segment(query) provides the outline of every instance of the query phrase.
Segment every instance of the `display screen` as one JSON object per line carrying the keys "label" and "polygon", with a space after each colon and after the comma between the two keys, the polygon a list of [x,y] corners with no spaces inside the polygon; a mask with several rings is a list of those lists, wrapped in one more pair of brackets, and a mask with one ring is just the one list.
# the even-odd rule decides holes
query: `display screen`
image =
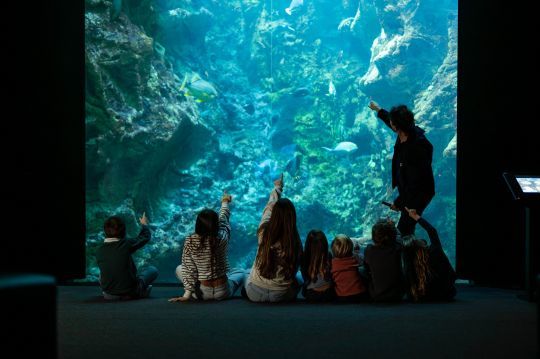
{"label": "display screen", "polygon": [[[354,237],[371,237],[371,226],[381,217],[399,218],[399,214],[382,205],[381,201],[393,202],[398,192],[392,188],[392,158],[396,136],[368,106],[372,100],[385,110],[404,103],[414,113],[416,122],[433,145],[433,168],[436,195],[423,215],[437,228],[445,250],[453,263],[455,258],[457,58],[457,0],[301,0],[229,0],[152,0],[146,1],[85,1],[86,108],[86,206],[87,280],[97,280],[99,274],[94,251],[104,241],[103,223],[111,214],[123,217],[127,225],[127,236],[134,237],[139,231],[138,219],[144,211],[151,222],[152,240],[134,255],[137,266],[154,265],[160,270],[159,282],[176,282],[175,271],[186,235],[194,232],[196,216],[204,207],[218,210],[222,193],[225,189],[234,197],[231,206],[232,237],[229,246],[230,267],[251,268],[257,249],[256,229],[275,179],[284,173],[284,196],[290,199],[296,207],[299,232],[303,242],[310,229],[323,229],[330,242],[339,232]],[[417,225],[417,236],[428,239]]]}
{"label": "display screen", "polygon": [[524,193],[540,193],[540,177],[516,177],[516,179],[521,189]]}

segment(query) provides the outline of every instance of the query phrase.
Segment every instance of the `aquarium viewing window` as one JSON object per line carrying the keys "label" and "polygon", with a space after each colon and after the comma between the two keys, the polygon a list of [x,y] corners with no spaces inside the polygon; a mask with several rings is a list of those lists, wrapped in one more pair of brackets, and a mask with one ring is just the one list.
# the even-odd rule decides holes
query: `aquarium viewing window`
{"label": "aquarium viewing window", "polygon": [[[206,206],[217,210],[223,189],[232,194],[231,215],[232,234],[229,250],[230,266],[246,268],[252,265],[257,245],[256,230],[274,179],[284,173],[284,194],[296,207],[300,235],[303,241],[310,229],[322,229],[330,240],[339,232],[354,237],[371,237],[371,226],[382,216],[397,219],[399,215],[380,203],[393,201],[397,194],[391,184],[391,161],[396,135],[381,122],[367,105],[373,100],[386,109],[404,103],[414,112],[417,125],[423,129],[434,148],[432,165],[437,193],[423,215],[436,227],[451,262],[455,257],[457,58],[457,0],[303,0],[238,0],[224,1],[157,0],[138,2],[119,1],[85,2],[86,211],[87,280],[97,280],[99,274],[94,251],[104,241],[103,222],[114,213],[125,219],[128,236],[138,235],[138,219],[144,211],[150,219],[153,236],[149,244],[134,255],[138,266],[156,265],[160,272],[159,282],[177,282],[174,271],[179,262],[185,236],[193,232],[197,213]],[[524,191],[538,190],[538,182],[527,183],[521,179]],[[419,227],[416,236],[427,237]]]}

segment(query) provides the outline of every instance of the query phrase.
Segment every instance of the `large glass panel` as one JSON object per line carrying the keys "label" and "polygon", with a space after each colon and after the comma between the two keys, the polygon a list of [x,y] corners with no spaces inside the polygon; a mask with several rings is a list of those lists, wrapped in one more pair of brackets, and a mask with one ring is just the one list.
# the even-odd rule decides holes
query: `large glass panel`
{"label": "large glass panel", "polygon": [[[303,240],[310,229],[321,228],[330,240],[338,233],[369,237],[372,224],[380,217],[398,218],[396,213],[381,205],[381,200],[391,201],[398,195],[391,189],[391,158],[396,135],[384,125],[368,107],[371,99],[386,109],[402,103],[414,111],[416,120],[434,146],[433,165],[437,193],[424,215],[437,228],[450,259],[454,262],[455,250],[456,109],[457,67],[457,0],[235,0],[229,1],[199,0],[86,1],[86,207],[88,280],[95,280],[99,273],[94,257],[95,249],[103,240],[103,221],[112,214],[124,216],[130,237],[138,233],[137,218],[145,211],[152,222],[153,238],[149,244],[135,255],[138,265],[153,264],[161,270],[159,281],[175,281],[174,268],[179,264],[184,237],[193,231],[197,213],[206,206],[217,210],[223,189],[233,194],[231,223],[233,230],[229,253],[231,267],[250,267],[255,255],[257,226],[274,179],[284,172],[284,195],[296,205],[300,235]],[[426,236],[418,227],[417,235]]]}

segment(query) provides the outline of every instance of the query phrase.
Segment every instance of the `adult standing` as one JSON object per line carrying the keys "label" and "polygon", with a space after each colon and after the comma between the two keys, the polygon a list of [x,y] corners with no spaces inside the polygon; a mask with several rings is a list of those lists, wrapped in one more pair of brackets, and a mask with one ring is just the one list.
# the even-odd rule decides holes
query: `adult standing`
{"label": "adult standing", "polygon": [[413,113],[404,105],[395,106],[389,111],[383,110],[377,103],[370,101],[369,108],[377,112],[378,117],[393,131],[397,133],[392,162],[392,188],[398,187],[398,196],[394,201],[391,209],[402,212],[397,227],[402,236],[414,234],[416,222],[405,212],[405,207],[416,209],[417,214],[421,215],[432,199],[435,193],[432,166],[433,146],[425,135],[425,131],[416,125]]}

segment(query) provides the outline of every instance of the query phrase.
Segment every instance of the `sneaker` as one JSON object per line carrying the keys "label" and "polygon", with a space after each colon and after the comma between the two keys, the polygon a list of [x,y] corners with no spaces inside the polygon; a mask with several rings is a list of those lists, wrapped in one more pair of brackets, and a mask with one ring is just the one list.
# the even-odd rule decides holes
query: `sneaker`
{"label": "sneaker", "polygon": [[122,296],[114,295],[107,293],[104,291],[102,291],[103,296],[105,300],[112,301],[121,300],[122,298]]}

